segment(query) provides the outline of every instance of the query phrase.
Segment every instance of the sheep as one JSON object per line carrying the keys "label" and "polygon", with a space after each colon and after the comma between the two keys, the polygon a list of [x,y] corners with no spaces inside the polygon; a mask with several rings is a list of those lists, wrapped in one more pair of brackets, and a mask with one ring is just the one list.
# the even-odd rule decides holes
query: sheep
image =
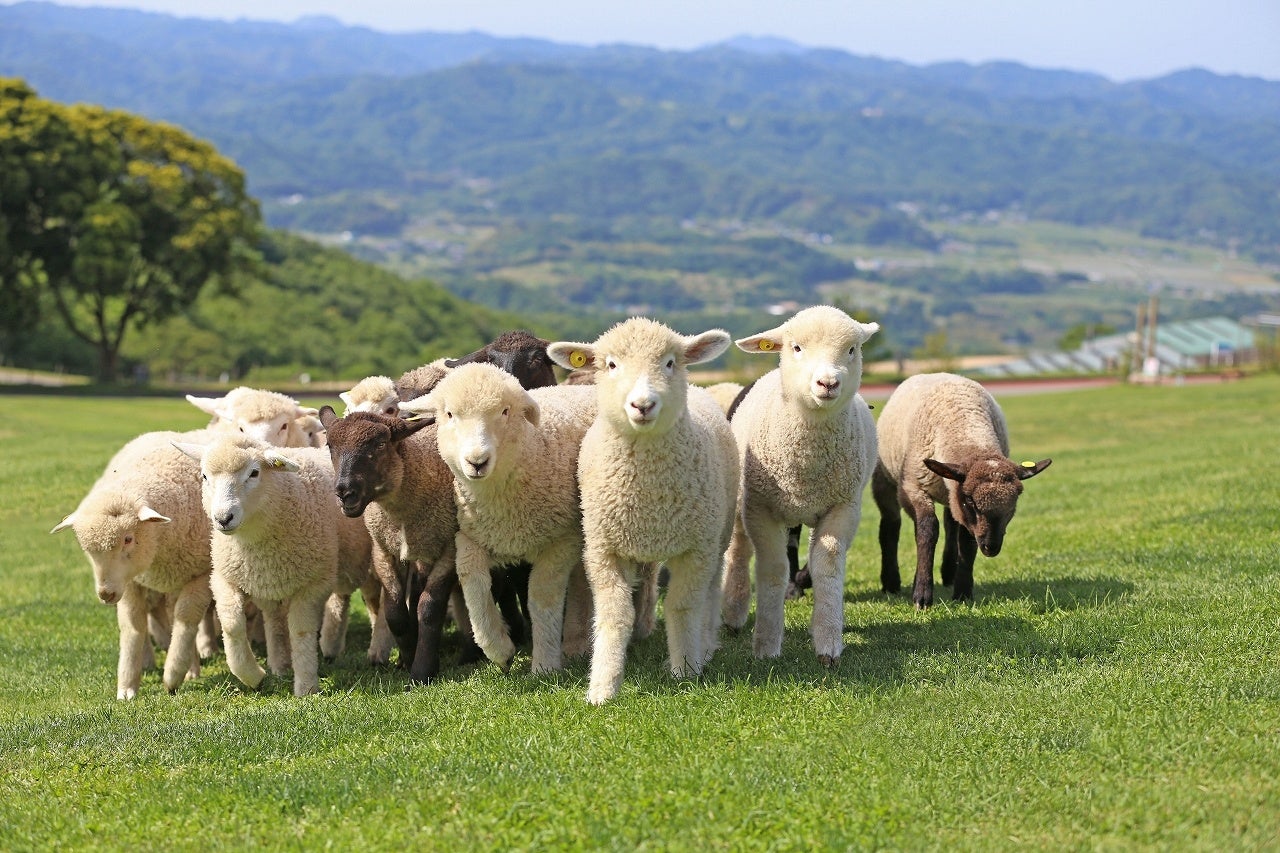
{"label": "sheep", "polygon": [[726,381],[707,386],[706,391],[712,395],[728,417],[731,409],[746,389],[739,383]]}
{"label": "sheep", "polygon": [[348,586],[368,575],[372,543],[362,521],[344,517],[334,496],[334,475],[328,451],[316,448],[276,448],[243,436],[227,435],[208,443],[176,442],[178,449],[200,462],[203,509],[213,526],[211,587],[221,624],[229,669],[246,686],[256,689],[265,675],[248,642],[244,608],[246,597],[262,608],[267,628],[267,662],[274,673],[281,674],[288,668],[282,641],[286,631],[293,672],[293,695],[302,696],[318,691],[317,640],[325,601],[341,582]]}
{"label": "sheep", "polygon": [[162,682],[169,694],[175,692],[184,679],[198,677],[201,668],[196,642],[199,625],[210,604],[210,527],[200,504],[199,467],[173,447],[172,442],[210,440],[211,432],[199,430],[190,432],[148,432],[133,439],[117,452],[76,509],[51,530],[51,534],[71,527],[93,568],[99,600],[116,606],[120,640],[117,674],[117,699],[128,700],[137,696],[142,671],[152,656],[148,637],[148,614],[158,595],[165,595],[173,609],[172,628]]}
{"label": "sheep", "polygon": [[779,327],[736,341],[738,347],[748,353],[780,354],[780,366],[757,380],[738,405],[731,422],[742,464],[740,511],[726,560],[723,607],[724,623],[737,630],[745,623],[750,598],[749,563],[754,550],[757,607],[752,650],[757,657],[777,657],[781,653],[784,603],[788,574],[788,536],[790,528],[803,524],[813,528],[809,561],[815,596],[811,632],[817,657],[825,667],[837,663],[843,647],[843,594],[846,554],[860,522],[862,493],[875,465],[876,434],[869,408],[858,392],[862,370],[862,345],[880,326],[860,323],[832,306],[815,306],[799,312]]}
{"label": "sheep", "polygon": [[480,349],[463,357],[444,361],[445,367],[452,368],[471,363],[489,363],[515,376],[522,388],[548,387],[557,384],[552,362],[545,352],[548,342],[524,330],[506,331]]}
{"label": "sheep", "polygon": [[720,566],[732,532],[739,466],[735,443],[723,411],[708,391],[688,384],[688,366],[713,360],[727,349],[731,338],[721,329],[685,337],[651,318],[632,318],[610,328],[593,343],[557,342],[547,348],[552,359],[565,368],[593,367],[598,398],[598,414],[583,439],[578,465],[583,517],[584,562],[595,605],[595,633],[587,702],[599,706],[616,696],[621,686],[627,645],[637,619],[632,593],[643,565],[663,563],[670,574],[664,607],[670,670],[675,677],[698,676],[718,646]]}
{"label": "sheep", "polygon": [[917,565],[912,597],[915,607],[925,609],[933,604],[933,559],[939,533],[934,503],[942,503],[945,535],[942,565],[943,583],[953,583],[954,600],[972,599],[975,550],[991,558],[999,554],[1024,481],[1046,469],[1052,460],[1010,462],[1008,429],[1001,408],[987,390],[971,379],[948,373],[914,375],[899,385],[886,403],[878,421],[879,456],[872,482],[872,494],[880,512],[881,585],[885,592],[898,592],[901,586],[897,556],[902,510],[910,514],[915,526]]}
{"label": "sheep", "polygon": [[582,528],[576,476],[578,447],[595,416],[595,392],[591,388],[560,386],[523,389],[514,376],[489,363],[469,363],[453,369],[428,396],[401,404],[401,409],[436,419],[439,451],[452,471],[459,528],[456,538],[456,565],[477,642],[488,657],[507,672],[515,652],[490,593],[492,567],[516,561],[529,561],[529,606],[532,624],[532,671],[539,674],[562,667],[562,642],[574,653],[577,643],[563,640],[567,586],[582,557]]}
{"label": "sheep", "polygon": [[340,392],[339,396],[345,407],[344,416],[353,412],[375,412],[390,416],[397,415],[400,398],[396,391],[395,384],[389,377],[379,375],[367,377],[359,382],[347,391]]}
{"label": "sheep", "polygon": [[363,517],[374,543],[373,568],[383,587],[383,615],[400,648],[400,660],[414,682],[431,683],[439,673],[439,646],[448,600],[456,584],[454,540],[458,525],[453,493],[453,474],[437,450],[435,424],[430,420],[407,421],[378,412],[352,412],[339,419],[333,409],[325,405],[319,412],[330,436],[328,447],[335,473],[335,491],[344,514],[350,518]]}
{"label": "sheep", "polygon": [[301,447],[312,446],[311,439],[298,419],[318,414],[318,410],[300,405],[285,394],[240,386],[219,398],[205,398],[186,395],[186,400],[212,416],[210,428],[231,432],[238,432],[275,446]]}

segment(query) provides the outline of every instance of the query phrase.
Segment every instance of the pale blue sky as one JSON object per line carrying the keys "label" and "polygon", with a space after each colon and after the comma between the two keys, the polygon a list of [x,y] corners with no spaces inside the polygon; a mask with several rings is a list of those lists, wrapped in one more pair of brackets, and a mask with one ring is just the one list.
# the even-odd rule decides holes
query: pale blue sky
{"label": "pale blue sky", "polygon": [[291,21],[308,14],[327,14],[346,22],[385,31],[480,31],[502,36],[530,36],[586,45],[618,42],[681,49],[698,47],[738,35],[778,36],[809,46],[835,47],[854,53],[910,62],[1014,60],[1034,67],[1093,71],[1119,81],[1152,77],[1187,67],[1280,80],[1280,0],[639,0],[360,0],[71,0],[63,5],[128,7],[195,17]]}

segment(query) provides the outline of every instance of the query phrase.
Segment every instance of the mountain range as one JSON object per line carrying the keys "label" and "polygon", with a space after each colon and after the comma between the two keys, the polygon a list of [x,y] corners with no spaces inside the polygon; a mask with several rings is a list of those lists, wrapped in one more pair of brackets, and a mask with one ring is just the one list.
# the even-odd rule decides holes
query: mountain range
{"label": "mountain range", "polygon": [[[824,245],[900,246],[932,252],[940,242],[930,223],[955,216],[1005,214],[1227,248],[1266,262],[1280,258],[1280,82],[1189,69],[1151,80],[1117,83],[1095,74],[1031,68],[1014,63],[913,65],[769,39],[741,38],[689,52],[618,45],[593,47],[466,33],[388,34],[312,16],[291,24],[187,19],[149,13],[29,2],[0,7],[0,75],[22,77],[48,99],[93,102],[180,124],[212,142],[243,166],[272,223],[304,232],[396,240],[389,253],[445,253],[428,267],[467,296],[518,305],[532,278],[550,276],[566,306],[621,309],[640,291],[672,283],[670,308],[709,305],[718,299],[703,270],[738,264],[747,302],[812,297],[814,284],[850,276],[851,257],[833,259]],[[583,265],[605,254],[610,264],[586,275]]]}

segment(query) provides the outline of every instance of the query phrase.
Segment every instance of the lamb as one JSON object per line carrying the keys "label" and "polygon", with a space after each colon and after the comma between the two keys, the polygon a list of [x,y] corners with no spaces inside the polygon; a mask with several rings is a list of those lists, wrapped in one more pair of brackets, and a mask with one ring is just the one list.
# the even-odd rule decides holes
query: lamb
{"label": "lamb", "polygon": [[813,580],[814,604],[811,628],[815,651],[823,666],[837,663],[843,647],[843,598],[846,555],[860,521],[862,493],[875,465],[876,434],[869,408],[858,392],[862,370],[862,344],[879,329],[878,323],[862,324],[832,306],[815,306],[799,312],[779,327],[736,341],[742,351],[780,355],[780,366],[759,379],[741,401],[730,422],[742,457],[740,513],[725,561],[723,621],[735,630],[745,623],[750,595],[748,568],[754,550],[757,606],[752,650],[757,657],[778,657],[782,649],[784,599],[788,577],[788,529],[800,524],[813,528],[808,566]]}
{"label": "lamb", "polygon": [[345,407],[344,416],[353,412],[375,412],[390,416],[397,415],[400,398],[396,391],[395,384],[389,377],[379,375],[367,377],[359,382],[347,391],[340,392],[339,396]]}
{"label": "lamb", "polygon": [[325,601],[335,589],[352,588],[369,573],[372,543],[362,521],[343,516],[334,497],[334,475],[328,451],[316,448],[276,448],[242,436],[221,436],[209,443],[177,442],[178,449],[200,462],[203,509],[213,525],[211,588],[222,628],[228,665],[234,675],[250,688],[257,688],[265,675],[248,642],[244,606],[247,597],[263,610],[267,628],[268,663],[274,673],[281,674],[288,668],[282,641],[286,635],[293,669],[293,692],[298,697],[318,691],[317,640]]}
{"label": "lamb", "polygon": [[524,330],[515,330],[502,333],[493,341],[476,351],[460,358],[444,361],[445,367],[452,368],[471,363],[489,363],[515,376],[522,388],[548,387],[557,384],[552,362],[546,352],[548,342]]}
{"label": "lamb", "polygon": [[436,419],[440,453],[452,471],[459,529],[456,538],[456,565],[477,642],[488,658],[508,670],[515,651],[491,595],[492,567],[521,560],[530,562],[529,607],[532,624],[532,670],[536,673],[558,670],[562,665],[562,641],[571,653],[577,650],[573,635],[564,640],[566,592],[573,571],[582,558],[581,515],[576,478],[578,447],[595,416],[595,392],[591,388],[558,386],[523,389],[515,377],[491,364],[471,363],[454,368],[428,396],[401,404],[401,409]]}
{"label": "lamb", "polygon": [[739,470],[736,446],[724,412],[709,392],[688,384],[688,366],[714,359],[728,348],[730,336],[720,329],[684,337],[658,321],[634,317],[609,329],[593,343],[557,342],[547,352],[561,367],[576,368],[591,364],[595,373],[599,412],[583,440],[577,467],[583,515],[584,561],[595,605],[595,632],[588,701],[599,706],[617,695],[621,684],[627,647],[637,617],[632,595],[642,565],[664,563],[670,575],[664,607],[671,672],[677,677],[699,675],[718,645],[720,566],[732,532]]}
{"label": "lamb", "polygon": [[942,565],[943,583],[953,583],[954,600],[972,599],[975,550],[990,558],[998,555],[1023,486],[1022,482],[1049,467],[1051,459],[1016,464],[1009,460],[1009,435],[1002,411],[990,393],[975,381],[949,373],[916,374],[899,385],[885,405],[878,422],[879,456],[872,482],[872,495],[880,511],[881,585],[886,592],[899,592],[900,584],[897,550],[903,510],[914,519],[917,563],[912,599],[917,608],[925,609],[933,604],[933,561],[939,528],[933,503],[942,503],[945,535]]}
{"label": "lamb", "polygon": [[212,416],[210,428],[240,433],[275,446],[303,447],[311,446],[311,440],[298,420],[319,413],[315,408],[302,406],[285,394],[240,386],[219,398],[204,398],[187,395],[186,400]]}
{"label": "lamb", "polygon": [[175,692],[184,679],[198,677],[200,669],[196,640],[199,625],[210,604],[210,528],[200,504],[199,467],[173,447],[173,442],[211,440],[212,434],[200,430],[191,432],[150,432],[136,437],[115,454],[79,506],[50,532],[72,528],[93,569],[100,601],[116,605],[120,639],[117,673],[117,699],[128,700],[137,696],[142,671],[153,655],[148,636],[148,613],[159,594],[167,597],[173,609],[172,626],[162,684],[169,693]]}
{"label": "lamb", "polygon": [[454,538],[457,531],[457,514],[453,494],[453,473],[437,451],[435,423],[428,419],[409,421],[379,412],[352,412],[339,419],[333,409],[325,405],[319,412],[329,434],[329,450],[335,474],[335,491],[344,514],[351,519],[362,516],[374,543],[373,569],[383,588],[383,616],[400,649],[400,661],[415,682],[430,683],[439,674],[439,646],[447,604],[457,580],[454,564]]}

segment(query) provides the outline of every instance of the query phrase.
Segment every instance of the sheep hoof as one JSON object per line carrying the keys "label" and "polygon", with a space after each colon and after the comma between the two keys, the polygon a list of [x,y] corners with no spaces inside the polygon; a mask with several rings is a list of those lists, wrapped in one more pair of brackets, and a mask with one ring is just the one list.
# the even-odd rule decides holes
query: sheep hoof
{"label": "sheep hoof", "polygon": [[802,598],[805,592],[793,582],[789,582],[785,594],[785,600],[796,600]]}
{"label": "sheep hoof", "polygon": [[817,657],[819,664],[825,668],[830,669],[836,667],[839,662],[839,656],[834,656],[823,654],[819,654]]}
{"label": "sheep hoof", "polygon": [[510,674],[510,669],[516,655],[514,653],[504,661],[499,663],[499,666],[504,675]]}

